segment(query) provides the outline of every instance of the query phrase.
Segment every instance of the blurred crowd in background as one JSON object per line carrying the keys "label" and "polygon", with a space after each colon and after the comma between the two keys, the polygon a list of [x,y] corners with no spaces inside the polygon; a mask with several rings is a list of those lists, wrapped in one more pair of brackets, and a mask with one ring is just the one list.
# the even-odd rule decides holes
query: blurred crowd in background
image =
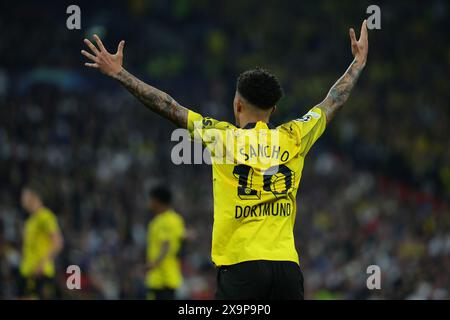
{"label": "blurred crowd in background", "polygon": [[[109,50],[114,52],[120,39],[126,39],[124,67],[151,84],[169,93],[182,104],[205,115],[233,122],[232,102],[237,74],[259,65],[277,74],[284,87],[285,95],[273,120],[275,125],[300,116],[324,98],[328,90],[352,61],[348,29],[352,25],[357,31],[370,2],[330,1],[278,1],[134,0],[107,3],[95,0],[81,3],[82,30],[66,29],[66,7],[71,3],[47,1],[0,3],[0,298],[16,298],[23,221],[27,216],[20,206],[20,190],[29,180],[39,180],[49,191],[44,201],[57,215],[65,240],[65,247],[57,262],[61,298],[131,299],[145,297],[144,275],[146,227],[151,215],[147,207],[147,191],[157,183],[169,184],[175,195],[175,207],[184,217],[191,236],[183,261],[184,285],[178,294],[180,298],[199,299],[212,298],[215,290],[215,271],[210,259],[210,245],[213,214],[211,168],[207,165],[173,165],[171,159],[173,125],[147,110],[115,82],[83,66],[82,39],[98,33]],[[296,239],[305,281],[305,291],[307,299],[450,299],[450,161],[449,118],[450,45],[448,38],[450,4],[443,0],[422,2],[401,1],[381,3],[382,29],[369,32],[369,61],[349,101],[308,155],[298,196]],[[72,264],[80,265],[82,272],[82,291],[65,289],[65,268]],[[382,272],[381,290],[368,290],[366,267],[379,264]]]}

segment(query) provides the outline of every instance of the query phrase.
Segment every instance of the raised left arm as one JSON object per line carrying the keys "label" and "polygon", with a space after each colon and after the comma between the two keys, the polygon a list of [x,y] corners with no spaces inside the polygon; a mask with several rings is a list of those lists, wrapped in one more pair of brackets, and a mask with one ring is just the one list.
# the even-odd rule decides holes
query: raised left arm
{"label": "raised left arm", "polygon": [[317,105],[324,112],[326,116],[327,123],[329,123],[335,115],[338,110],[340,110],[343,105],[347,100],[362,71],[366,64],[368,51],[368,35],[367,31],[366,20],[364,20],[361,29],[360,39],[356,40],[354,29],[350,28],[349,34],[350,33],[352,53],[354,57],[353,61],[342,77],[334,84],[323,101]]}

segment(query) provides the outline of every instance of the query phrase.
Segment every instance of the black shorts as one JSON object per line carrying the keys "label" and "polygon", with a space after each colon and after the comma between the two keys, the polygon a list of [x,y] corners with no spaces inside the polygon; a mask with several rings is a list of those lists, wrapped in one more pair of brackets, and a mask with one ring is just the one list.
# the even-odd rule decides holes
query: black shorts
{"label": "black shorts", "polygon": [[166,288],[162,289],[154,289],[148,288],[147,291],[147,300],[174,300],[175,298],[175,289]]}
{"label": "black shorts", "polygon": [[19,280],[19,295],[21,298],[42,299],[48,300],[57,298],[57,296],[55,279],[48,277],[44,276],[32,277],[23,277],[21,276]]}
{"label": "black shorts", "polygon": [[299,266],[295,262],[287,261],[272,261],[258,260],[244,262],[228,266],[222,266],[218,268],[216,299],[223,300],[263,300],[267,299],[272,300],[304,300],[303,275]]}

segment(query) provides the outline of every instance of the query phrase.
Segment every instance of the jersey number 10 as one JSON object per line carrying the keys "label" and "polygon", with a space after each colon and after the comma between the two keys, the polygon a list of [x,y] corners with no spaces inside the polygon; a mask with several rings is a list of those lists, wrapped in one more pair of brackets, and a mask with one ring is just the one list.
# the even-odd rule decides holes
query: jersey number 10
{"label": "jersey number 10", "polygon": [[[274,166],[264,171],[263,178],[263,190],[271,193],[277,198],[287,197],[288,191],[292,188],[295,176],[294,172],[285,165],[283,163],[282,165]],[[261,199],[261,190],[252,189],[253,183],[254,169],[250,166],[242,164],[234,166],[233,174],[238,180],[238,185],[237,194],[240,199],[245,200]],[[283,180],[284,184],[281,188],[281,190],[277,190],[277,188]]]}

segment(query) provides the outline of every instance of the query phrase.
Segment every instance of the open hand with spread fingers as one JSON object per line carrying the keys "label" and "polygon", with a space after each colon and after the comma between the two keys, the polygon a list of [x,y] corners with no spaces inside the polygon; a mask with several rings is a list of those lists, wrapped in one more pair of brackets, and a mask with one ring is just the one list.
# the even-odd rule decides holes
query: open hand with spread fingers
{"label": "open hand with spread fingers", "polygon": [[367,20],[364,20],[361,27],[360,37],[357,41],[354,29],[350,28],[349,32],[351,40],[351,47],[352,53],[358,65],[364,67],[366,63],[367,59],[368,51],[368,37],[367,24]]}
{"label": "open hand with spread fingers", "polygon": [[120,41],[116,53],[114,54],[109,53],[104,46],[100,38],[94,33],[93,37],[97,47],[88,39],[84,39],[84,43],[88,46],[91,52],[88,52],[84,50],[80,52],[92,62],[85,63],[85,66],[98,69],[103,73],[107,75],[112,77],[116,77],[122,69],[123,57],[123,50],[125,42],[124,40]]}

